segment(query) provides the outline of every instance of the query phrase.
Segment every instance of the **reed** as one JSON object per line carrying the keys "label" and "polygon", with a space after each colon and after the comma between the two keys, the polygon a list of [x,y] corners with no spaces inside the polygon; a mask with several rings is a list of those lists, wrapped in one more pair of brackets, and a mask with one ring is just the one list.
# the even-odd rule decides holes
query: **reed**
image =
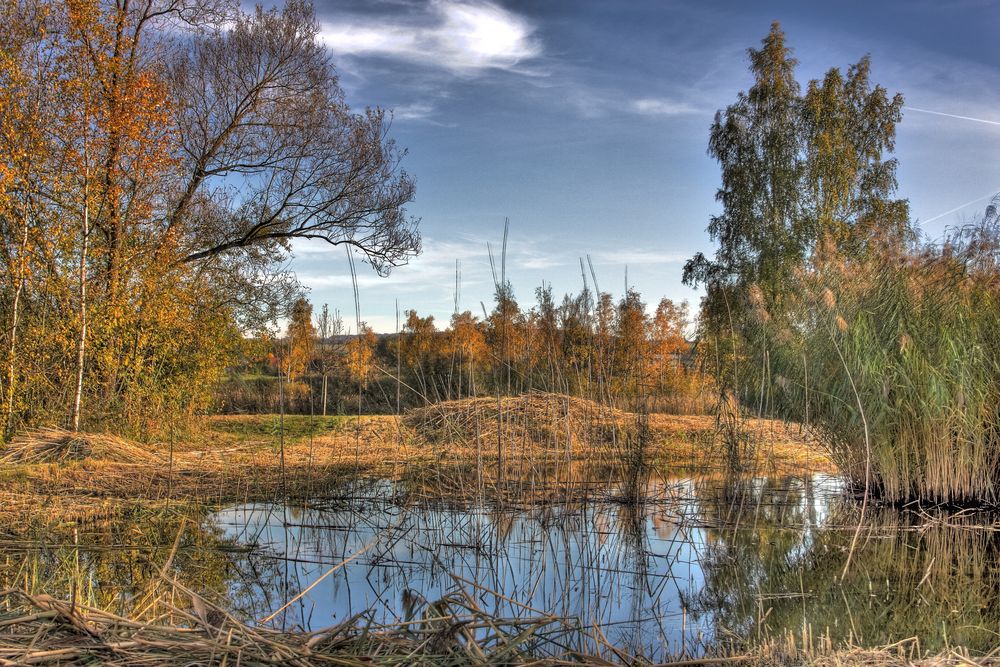
{"label": "reed", "polygon": [[801,272],[782,313],[759,313],[756,319],[756,366],[766,359],[766,373],[758,373],[762,391],[772,392],[766,405],[783,417],[802,423],[828,448],[833,459],[853,483],[890,503],[918,499],[937,503],[1000,504],[1000,245],[996,228],[975,227],[951,234],[944,243],[907,252],[876,250],[861,259],[817,256],[815,269]]}

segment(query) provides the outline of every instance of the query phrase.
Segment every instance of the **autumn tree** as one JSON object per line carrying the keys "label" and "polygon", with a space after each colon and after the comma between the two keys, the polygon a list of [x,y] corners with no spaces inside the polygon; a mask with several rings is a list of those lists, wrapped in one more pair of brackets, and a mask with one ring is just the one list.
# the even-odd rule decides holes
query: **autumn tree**
{"label": "autumn tree", "polygon": [[444,352],[450,359],[453,368],[458,371],[452,374],[457,383],[456,392],[459,399],[464,395],[472,396],[476,394],[477,388],[476,379],[478,374],[488,361],[489,354],[484,327],[469,311],[453,314],[448,328],[445,333],[445,343]]}
{"label": "autumn tree", "polygon": [[329,390],[329,380],[331,375],[336,367],[337,357],[337,347],[333,341],[343,333],[343,321],[337,309],[331,315],[328,305],[324,303],[315,328],[317,338],[316,343],[316,355],[322,380],[321,397],[321,407],[322,415],[326,416],[328,408]]}
{"label": "autumn tree", "polygon": [[498,284],[495,294],[495,307],[487,318],[487,342],[493,362],[494,372],[494,382],[497,388],[509,395],[520,382],[519,364],[528,341],[525,315],[521,310],[514,296],[512,285],[508,282]]}
{"label": "autumn tree", "polygon": [[407,318],[397,342],[401,347],[403,363],[407,366],[414,380],[414,385],[426,401],[432,402],[440,397],[436,395],[436,384],[441,356],[441,339],[438,335],[433,316],[420,317],[416,310],[405,311]]}
{"label": "autumn tree", "polygon": [[650,348],[647,336],[647,317],[641,296],[636,290],[629,288],[618,305],[614,321],[614,376],[617,392],[637,398],[645,387],[645,368],[650,355]]}
{"label": "autumn tree", "polygon": [[304,298],[299,298],[294,303],[291,309],[289,322],[287,330],[288,346],[288,362],[285,370],[289,382],[293,381],[295,377],[306,372],[313,359],[315,343],[315,330],[312,320],[312,305]]}
{"label": "autumn tree", "polygon": [[612,295],[606,292],[600,292],[596,300],[594,316],[594,326],[591,355],[593,360],[594,377],[601,399],[610,401],[612,396],[611,385],[614,376],[615,324],[616,309]]}
{"label": "autumn tree", "polygon": [[558,317],[561,336],[562,350],[561,354],[571,392],[586,394],[589,390],[592,379],[593,362],[592,351],[593,334],[591,321],[592,299],[589,289],[585,286],[579,295],[565,295],[559,309]]}
{"label": "autumn tree", "polygon": [[19,353],[23,299],[33,265],[30,259],[41,240],[37,221],[39,204],[34,183],[41,175],[39,159],[48,149],[44,134],[41,105],[30,93],[29,68],[25,67],[25,61],[32,57],[32,45],[41,29],[41,8],[8,4],[0,9],[0,20],[7,28],[0,33],[0,151],[8,157],[0,165],[0,234],[4,277],[10,291],[4,291],[6,321],[4,325],[6,363],[0,393],[3,400],[3,414],[0,423],[0,436],[9,431],[16,406],[15,399],[20,393],[18,385],[24,370],[24,354]]}
{"label": "autumn tree", "polygon": [[551,390],[567,391],[562,355],[563,350],[562,333],[560,329],[558,308],[554,299],[551,286],[544,285],[536,289],[537,304],[532,314],[532,324],[534,331],[533,359],[532,365],[538,372],[538,381],[542,386]]}
{"label": "autumn tree", "polygon": [[686,302],[678,304],[667,298],[663,298],[659,303],[654,314],[649,323],[649,333],[650,355],[645,372],[649,383],[655,394],[665,396],[681,394],[689,390],[688,382],[689,376],[688,370],[685,366],[685,357],[689,352],[690,346],[685,337],[685,331],[688,325],[688,306]]}
{"label": "autumn tree", "polygon": [[359,333],[348,342],[346,353],[346,365],[352,380],[362,388],[367,388],[369,380],[374,369],[377,338],[372,328],[362,321]]}

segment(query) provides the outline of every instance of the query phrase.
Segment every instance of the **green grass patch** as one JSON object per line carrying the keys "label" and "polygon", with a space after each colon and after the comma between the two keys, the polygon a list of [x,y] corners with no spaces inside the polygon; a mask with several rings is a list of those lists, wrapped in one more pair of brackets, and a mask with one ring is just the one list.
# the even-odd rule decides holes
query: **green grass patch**
{"label": "green grass patch", "polygon": [[267,414],[265,415],[250,415],[213,420],[210,423],[210,429],[220,433],[251,439],[279,439],[283,431],[286,441],[299,441],[314,437],[318,437],[340,433],[345,429],[349,421],[357,417],[339,415],[327,416],[293,415],[285,415],[282,421],[281,415]]}

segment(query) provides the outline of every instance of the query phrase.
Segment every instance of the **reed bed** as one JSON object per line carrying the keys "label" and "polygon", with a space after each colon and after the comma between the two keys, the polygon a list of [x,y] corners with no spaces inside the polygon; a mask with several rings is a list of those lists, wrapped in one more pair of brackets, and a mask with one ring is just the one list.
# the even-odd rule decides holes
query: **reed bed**
{"label": "reed bed", "polygon": [[858,489],[891,504],[914,500],[961,505],[1000,505],[1000,326],[1000,231],[994,225],[958,230],[939,245],[904,251],[893,248],[874,249],[862,259],[818,253],[814,270],[801,271],[780,312],[767,312],[758,299],[749,336],[751,353],[742,376],[747,382],[745,402],[763,406],[764,411],[805,424]]}
{"label": "reed bed", "polygon": [[[544,617],[514,624],[488,616],[468,601],[454,598],[439,603],[422,618],[390,628],[360,624],[358,618],[315,632],[282,632],[264,627],[247,625],[174,582],[169,601],[161,600],[166,615],[146,621],[139,621],[43,595],[33,596],[17,591],[0,591],[0,665],[78,665],[99,663],[106,665],[290,665],[294,666],[337,665],[348,667],[367,665],[553,665],[587,661],[584,656],[570,655],[536,661],[526,654],[525,646],[530,638],[558,620]],[[487,632],[483,639],[471,639],[473,632]],[[180,599],[190,602],[181,607]]]}
{"label": "reed bed", "polygon": [[[1000,664],[1000,658],[994,653],[982,655],[973,653],[960,647],[950,648],[930,655],[922,650],[919,637],[914,637],[882,647],[836,646],[823,637],[811,646],[801,646],[801,636],[789,632],[784,637],[773,639],[734,662],[745,664],[754,664],[811,667],[994,667]],[[722,659],[714,664],[725,664]]]}
{"label": "reed bed", "polygon": [[[169,618],[139,621],[43,595],[32,596],[16,591],[0,591],[0,664],[5,665],[245,665],[249,667],[266,665],[363,667],[368,665],[513,666],[555,667],[561,665],[649,665],[604,642],[606,656],[568,651],[556,656],[539,657],[531,652],[532,641],[548,633],[562,633],[564,620],[545,616],[516,620],[496,618],[478,608],[471,597],[457,594],[435,604],[424,617],[392,626],[359,625],[358,617],[316,632],[284,632],[245,624],[194,595],[191,609],[173,607]],[[866,665],[888,667],[992,667],[1000,664],[996,654],[976,655],[957,647],[932,655],[922,654],[917,637],[879,648],[838,647],[822,642],[816,647],[802,648],[796,635],[789,634],[746,653],[687,658],[657,664],[661,667],[692,667],[714,665],[778,665],[810,667],[860,667]],[[169,625],[169,621],[183,618],[183,624]],[[176,596],[192,594],[182,589]]]}

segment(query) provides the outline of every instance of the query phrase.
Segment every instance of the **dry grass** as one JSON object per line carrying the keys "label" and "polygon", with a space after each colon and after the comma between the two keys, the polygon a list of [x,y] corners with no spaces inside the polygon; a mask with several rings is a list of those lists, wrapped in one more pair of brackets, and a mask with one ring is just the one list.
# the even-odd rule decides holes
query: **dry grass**
{"label": "dry grass", "polygon": [[0,457],[0,463],[9,464],[39,464],[62,463],[91,459],[119,463],[155,465],[161,462],[160,458],[150,450],[128,440],[104,433],[78,433],[58,428],[43,428],[18,434],[7,446]]}
{"label": "dry grass", "polygon": [[961,647],[954,647],[932,654],[922,649],[920,637],[913,637],[885,646],[878,647],[836,646],[825,637],[814,640],[807,628],[805,644],[802,636],[789,633],[781,638],[773,638],[743,656],[730,657],[728,661],[750,665],[780,665],[790,667],[979,667],[995,667],[1000,664],[1000,658],[994,653],[983,655],[974,654]]}
{"label": "dry grass", "polygon": [[475,398],[443,402],[407,412],[402,422],[430,442],[442,444],[455,443],[481,443],[495,446],[498,441],[514,447],[525,442],[538,449],[556,449],[561,452],[575,444],[585,448],[608,442],[635,428],[635,415],[585,399],[554,393],[532,392],[518,396],[498,398]]}
{"label": "dry grass", "polygon": [[[387,627],[362,626],[357,616],[340,624],[314,632],[284,632],[246,624],[164,575],[170,589],[155,600],[159,615],[146,621],[128,618],[43,595],[31,596],[19,591],[0,591],[0,665],[243,665],[247,666],[280,665],[298,666],[335,665],[346,667],[369,665],[545,665],[568,664],[563,658],[536,661],[525,653],[525,643],[537,631],[554,622],[550,617],[509,624],[489,616],[470,603],[458,600],[428,610],[419,620]],[[489,632],[473,641],[473,632]],[[590,662],[584,657],[572,662]]]}
{"label": "dry grass", "polygon": [[[416,441],[426,443],[422,448],[444,446],[454,458],[473,460],[477,454],[490,461],[497,459],[497,442],[502,443],[503,454],[529,454],[533,460],[560,460],[568,456],[574,460],[604,462],[622,456],[626,441],[637,434],[639,419],[637,414],[561,394],[534,392],[520,396],[500,398],[481,398],[444,402],[407,412],[401,424]],[[722,469],[726,465],[725,454],[717,440],[718,431],[716,418],[706,415],[678,415],[650,414],[648,418],[649,438],[646,454],[649,462],[677,471]],[[792,473],[803,470],[834,471],[833,466],[819,446],[806,440],[797,426],[774,420],[748,419],[743,423],[748,435],[761,443],[755,470],[779,473]]]}
{"label": "dry grass", "polygon": [[[531,648],[533,641],[566,631],[569,620],[542,615],[516,620],[495,617],[479,608],[473,595],[459,591],[422,609],[412,619],[386,626],[375,626],[357,615],[331,627],[309,632],[287,632],[244,623],[168,576],[169,562],[164,566],[160,579],[142,599],[144,613],[134,619],[44,595],[32,595],[16,590],[0,591],[0,665],[272,665],[361,667],[365,665],[452,665],[456,666],[529,665],[540,667],[579,664],[599,665],[648,664],[611,645],[599,630],[593,634],[595,654],[584,654],[568,649],[554,655],[538,656]],[[659,666],[688,667],[719,665],[830,667],[995,667],[1000,661],[995,655],[975,655],[956,647],[931,655],[923,652],[916,637],[878,648],[836,647],[822,640],[803,649],[800,637],[791,634],[771,640],[747,652],[678,659]]]}

